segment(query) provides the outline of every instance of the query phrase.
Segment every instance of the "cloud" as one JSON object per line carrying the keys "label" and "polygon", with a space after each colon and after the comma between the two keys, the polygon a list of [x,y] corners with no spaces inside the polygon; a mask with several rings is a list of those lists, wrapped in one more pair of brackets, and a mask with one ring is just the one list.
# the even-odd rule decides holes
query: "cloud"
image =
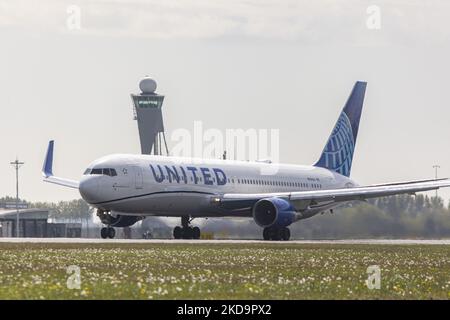
{"label": "cloud", "polygon": [[[0,25],[42,32],[74,33],[84,35],[118,36],[161,39],[178,38],[209,39],[223,37],[235,37],[268,38],[318,43],[334,42],[359,44],[405,42],[413,43],[419,37],[422,41],[442,43],[449,39],[450,27],[446,14],[450,8],[450,4],[444,1],[432,0],[425,2],[417,0],[379,1],[375,2],[355,0],[340,1],[324,0],[312,1],[290,0],[154,0],[147,1],[141,0],[128,1],[122,0],[82,0],[78,1],[56,0],[42,0],[34,1],[18,0],[12,1],[0,0]],[[366,22],[368,18],[367,7],[374,4],[378,5],[381,11],[381,29],[376,31],[367,29]],[[80,7],[81,30],[70,30],[66,25],[70,15],[67,10],[71,4]]]}

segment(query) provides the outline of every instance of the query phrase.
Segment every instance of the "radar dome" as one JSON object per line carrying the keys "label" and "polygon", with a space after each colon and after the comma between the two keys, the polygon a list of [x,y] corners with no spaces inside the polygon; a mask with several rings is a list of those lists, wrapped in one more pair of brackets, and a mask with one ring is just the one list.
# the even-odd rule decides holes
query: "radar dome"
{"label": "radar dome", "polygon": [[147,94],[153,94],[155,91],[157,87],[157,84],[155,80],[149,77],[145,77],[140,81],[139,86],[142,93]]}

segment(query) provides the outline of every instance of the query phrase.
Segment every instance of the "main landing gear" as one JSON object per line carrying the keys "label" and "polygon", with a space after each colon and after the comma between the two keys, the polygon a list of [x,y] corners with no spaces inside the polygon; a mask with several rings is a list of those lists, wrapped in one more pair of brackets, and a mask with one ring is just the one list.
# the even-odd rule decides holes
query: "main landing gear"
{"label": "main landing gear", "polygon": [[200,239],[201,232],[199,228],[197,227],[192,227],[191,228],[190,223],[193,219],[192,218],[191,220],[189,216],[182,216],[181,219],[181,228],[180,226],[176,226],[173,231],[173,237],[176,239]]}
{"label": "main landing gear", "polygon": [[101,237],[104,239],[109,238],[111,239],[115,237],[115,229],[111,227],[107,226],[109,227],[103,227],[101,230]]}
{"label": "main landing gear", "polygon": [[276,227],[272,226],[274,227],[268,227],[264,228],[263,232],[263,236],[264,240],[274,240],[278,241],[281,240],[286,241],[290,239],[290,229],[286,227]]}

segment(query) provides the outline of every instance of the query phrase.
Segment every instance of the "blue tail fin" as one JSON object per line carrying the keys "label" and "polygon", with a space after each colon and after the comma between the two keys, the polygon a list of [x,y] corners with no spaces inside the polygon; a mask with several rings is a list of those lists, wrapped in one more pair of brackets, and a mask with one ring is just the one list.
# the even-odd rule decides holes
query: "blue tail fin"
{"label": "blue tail fin", "polygon": [[326,168],[348,177],[350,174],[353,157],[362,109],[366,86],[366,82],[361,82],[356,82],[341,114],[328,140],[319,160],[314,166]]}

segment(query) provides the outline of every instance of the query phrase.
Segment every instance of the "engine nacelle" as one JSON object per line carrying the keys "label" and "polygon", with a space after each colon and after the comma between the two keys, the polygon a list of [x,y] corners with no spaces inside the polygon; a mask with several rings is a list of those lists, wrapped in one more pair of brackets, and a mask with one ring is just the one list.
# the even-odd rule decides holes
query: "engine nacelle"
{"label": "engine nacelle", "polygon": [[262,199],[256,202],[252,210],[253,217],[255,221],[259,226],[264,227],[272,227],[270,226],[284,227],[288,226],[293,223],[296,219],[297,214],[294,209],[290,202],[284,199],[280,198],[272,197],[274,198],[268,198]]}

